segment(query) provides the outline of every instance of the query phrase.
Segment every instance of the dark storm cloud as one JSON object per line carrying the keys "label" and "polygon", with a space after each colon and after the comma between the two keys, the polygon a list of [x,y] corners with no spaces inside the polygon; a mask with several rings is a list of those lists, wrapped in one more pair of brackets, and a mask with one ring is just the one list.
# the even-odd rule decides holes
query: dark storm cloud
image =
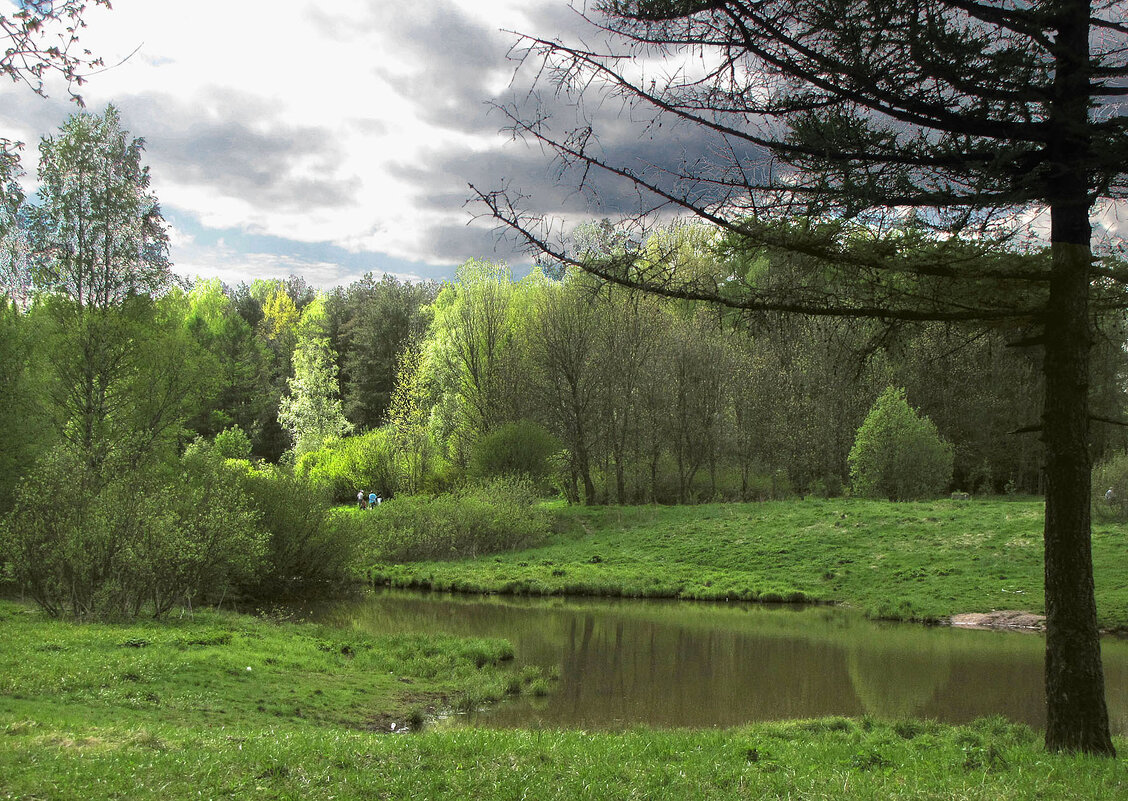
{"label": "dark storm cloud", "polygon": [[[275,119],[269,105],[260,100],[225,90],[215,90],[189,102],[167,95],[152,94],[129,97],[119,104],[129,127],[145,136],[150,164],[164,179],[185,184],[214,187],[218,195],[239,198],[280,212],[312,208],[341,208],[353,202],[359,183],[328,177],[342,156],[332,143],[331,132],[310,126],[294,126]],[[312,178],[295,170],[297,163],[314,166],[313,174],[327,176]]]}
{"label": "dark storm cloud", "polygon": [[508,69],[506,53],[510,45],[510,37],[495,28],[482,24],[446,0],[417,4],[418,12],[389,21],[389,34],[407,49],[401,64],[420,66],[407,77],[397,82],[396,90],[418,106],[422,120],[428,123],[466,132],[496,130],[497,125],[487,119],[490,84],[496,79],[498,72]]}
{"label": "dark storm cloud", "polygon": [[[296,174],[293,168],[298,161],[314,165],[313,174],[326,173],[342,158],[327,131],[312,127],[296,127],[275,121],[270,108],[264,101],[222,90],[214,90],[189,102],[164,94],[133,95],[115,100],[128,132],[147,141],[145,160],[159,180],[214,188],[218,196],[236,197],[273,210],[288,211],[314,207],[337,208],[353,203],[358,182]],[[32,152],[43,131],[52,137],[69,116],[80,109],[59,98],[42,99],[30,93],[17,93],[0,115],[0,119],[16,128]],[[104,108],[92,106],[88,112],[101,113]],[[259,130],[265,120],[265,133]]]}
{"label": "dark storm cloud", "polygon": [[[530,22],[514,21],[506,28],[483,24],[447,0],[412,5],[415,12],[385,22],[386,31],[407,50],[401,58],[401,65],[420,65],[409,77],[398,82],[397,88],[404,97],[415,102],[424,122],[468,133],[492,133],[504,126],[504,118],[492,107],[509,105],[527,95],[535,63],[520,64],[525,45],[522,35],[542,38],[581,41],[602,37],[602,33],[563,0],[545,5],[530,4],[526,11]],[[496,90],[499,80],[505,82],[504,89]]]}
{"label": "dark storm cloud", "polygon": [[[524,195],[523,206],[535,215],[589,215],[593,217],[631,215],[663,202],[653,194],[641,193],[628,181],[597,168],[585,170],[577,165],[566,168],[547,151],[535,143],[515,141],[495,150],[479,153],[450,150],[434,155],[423,162],[396,166],[395,173],[419,189],[417,200],[423,208],[448,209],[474,195],[468,184],[484,192],[509,189],[512,196]],[[678,196],[701,200],[711,185],[697,180],[681,180],[677,175],[706,175],[720,163],[715,151],[718,140],[704,131],[688,127],[655,129],[627,117],[615,117],[602,124],[600,138],[589,145],[589,152],[610,165],[624,167]],[[761,156],[757,151],[749,150],[744,154],[749,165]],[[468,207],[472,214],[476,207],[471,203]]]}
{"label": "dark storm cloud", "polygon": [[429,226],[420,238],[434,258],[457,264],[462,263],[472,258],[488,261],[504,262],[516,266],[529,262],[528,253],[522,244],[509,232],[488,221],[480,221],[466,225],[450,224]]}

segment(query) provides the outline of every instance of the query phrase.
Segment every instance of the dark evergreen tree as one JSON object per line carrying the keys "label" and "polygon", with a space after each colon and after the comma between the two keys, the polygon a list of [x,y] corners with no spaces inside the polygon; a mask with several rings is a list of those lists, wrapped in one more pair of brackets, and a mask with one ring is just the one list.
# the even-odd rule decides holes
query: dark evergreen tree
{"label": "dark evergreen tree", "polygon": [[438,286],[429,282],[413,284],[385,275],[378,281],[369,273],[362,279],[332,293],[326,305],[334,348],[339,356],[341,393],[346,418],[360,430],[371,430],[381,425],[393,392],[397,359],[406,346],[425,332],[426,323],[421,310],[437,296]]}

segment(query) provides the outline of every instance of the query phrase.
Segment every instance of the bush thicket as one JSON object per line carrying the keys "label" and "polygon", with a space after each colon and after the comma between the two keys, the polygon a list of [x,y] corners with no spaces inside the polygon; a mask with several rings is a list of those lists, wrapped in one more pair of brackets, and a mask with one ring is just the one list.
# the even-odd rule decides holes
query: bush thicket
{"label": "bush thicket", "polygon": [[358,551],[355,529],[341,523],[329,513],[331,499],[321,488],[281,467],[265,465],[242,472],[241,484],[250,506],[257,515],[268,536],[261,567],[254,580],[243,585],[244,592],[259,598],[306,597],[331,593],[352,578]]}
{"label": "bush thicket", "polygon": [[175,470],[163,470],[160,465],[127,466],[110,464],[97,468],[59,447],[42,459],[20,484],[14,508],[4,522],[4,548],[15,578],[41,607],[55,616],[110,619],[132,617],[146,611],[159,618],[176,604],[221,597],[234,586],[252,579],[265,546],[265,533],[222,459],[207,449],[189,449]]}
{"label": "bush thicket", "polygon": [[538,503],[536,492],[528,478],[504,477],[434,497],[418,495],[395,497],[371,511],[339,513],[337,518],[351,521],[368,543],[370,562],[403,562],[433,559],[455,559],[528,547],[545,538],[550,531],[550,516]]}
{"label": "bush thicket", "polygon": [[1093,501],[1093,516],[1095,520],[1123,522],[1128,520],[1128,452],[1119,452],[1098,464],[1093,471],[1092,485]]}
{"label": "bush thicket", "polygon": [[527,419],[503,425],[486,435],[473,446],[467,473],[472,480],[481,481],[507,476],[514,477],[527,477],[538,487],[543,486],[552,469],[550,457],[562,449],[561,443],[541,425]]}
{"label": "bush thicket", "polygon": [[932,421],[916,412],[907,402],[904,389],[889,386],[876,400],[859,429],[848,458],[853,491],[857,496],[884,497],[894,501],[902,501],[934,497],[943,491],[951,478],[953,467],[953,453],[951,445],[942,439]]}
{"label": "bush thicket", "polygon": [[244,431],[238,426],[230,426],[214,436],[213,448],[219,457],[227,459],[250,459],[252,451],[252,445],[250,439]]}

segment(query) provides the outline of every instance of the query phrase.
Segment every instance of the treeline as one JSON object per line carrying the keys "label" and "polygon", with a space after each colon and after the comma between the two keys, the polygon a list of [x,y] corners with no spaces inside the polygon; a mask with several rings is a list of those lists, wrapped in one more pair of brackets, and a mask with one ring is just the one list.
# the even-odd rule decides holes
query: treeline
{"label": "treeline", "polygon": [[48,612],[81,618],[120,618],[145,613],[160,617],[174,607],[232,597],[269,598],[333,591],[355,575],[359,537],[331,515],[327,497],[284,467],[273,464],[288,446],[276,422],[286,400],[296,341],[321,342],[326,335],[325,301],[299,281],[258,283],[229,292],[206,281],[187,291],[170,270],[167,230],[142,159],[143,141],[131,138],[112,107],[100,115],[76,114],[39,146],[39,188],[32,199],[22,194],[19,150],[6,144],[0,150],[0,274],[4,296],[0,317],[0,581],[12,579]]}
{"label": "treeline", "polygon": [[[570,501],[586,503],[691,502],[716,499],[747,500],[803,494],[838,495],[849,486],[848,455],[869,408],[888,386],[905,387],[909,402],[932,420],[955,452],[951,488],[977,493],[1036,492],[1040,489],[1040,444],[1036,435],[1016,433],[1039,420],[1039,370],[1031,351],[1008,346],[1008,333],[933,324],[892,327],[871,319],[782,317],[734,318],[704,304],[667,300],[607,284],[579,272],[552,279],[538,273],[516,282],[503,267],[470,261],[430,305],[428,331],[401,358],[398,389],[384,429],[368,436],[387,456],[368,470],[383,492],[433,490],[467,477],[489,475],[515,467],[545,478]],[[1100,349],[1110,376],[1103,404],[1119,409],[1123,354],[1112,339]],[[340,476],[342,469],[326,469],[348,446],[339,442],[298,462],[315,475]],[[682,229],[661,234],[683,238],[696,259],[711,259],[706,232]],[[1097,430],[1096,453],[1109,448],[1117,431]]]}

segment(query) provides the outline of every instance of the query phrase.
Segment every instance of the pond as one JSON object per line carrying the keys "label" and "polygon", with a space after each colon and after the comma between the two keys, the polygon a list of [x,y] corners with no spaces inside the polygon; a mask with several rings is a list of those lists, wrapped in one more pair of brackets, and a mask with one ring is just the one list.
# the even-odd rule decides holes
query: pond
{"label": "pond", "polygon": [[[956,723],[996,714],[1037,727],[1044,726],[1043,664],[1044,640],[1039,634],[967,630],[869,621],[848,610],[822,606],[777,606],[659,601],[459,596],[382,591],[358,600],[308,611],[314,620],[374,633],[435,632],[507,638],[516,650],[517,662],[559,669],[559,687],[547,698],[520,698],[468,716],[468,723],[493,727],[617,729],[638,725],[665,727],[725,727],[756,721],[840,715],[893,719],[920,717]],[[1109,710],[1114,734],[1128,734],[1128,640],[1106,637],[1102,643]]]}

